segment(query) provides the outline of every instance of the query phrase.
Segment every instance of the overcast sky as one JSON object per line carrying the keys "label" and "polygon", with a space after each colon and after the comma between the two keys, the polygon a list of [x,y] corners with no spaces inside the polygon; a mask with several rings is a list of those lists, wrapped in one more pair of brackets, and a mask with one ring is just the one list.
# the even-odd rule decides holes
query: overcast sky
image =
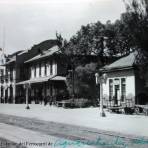
{"label": "overcast sky", "polygon": [[62,34],[63,37],[69,39],[73,35],[80,29],[81,25],[85,25],[89,23],[93,23],[99,20],[104,23],[108,20],[114,21],[119,18],[121,13],[125,11],[125,8],[122,0],[0,0],[0,46],[3,47],[3,38],[5,38],[5,53],[11,53],[18,50],[22,50],[30,48],[34,45],[48,39],[54,39],[56,31]]}

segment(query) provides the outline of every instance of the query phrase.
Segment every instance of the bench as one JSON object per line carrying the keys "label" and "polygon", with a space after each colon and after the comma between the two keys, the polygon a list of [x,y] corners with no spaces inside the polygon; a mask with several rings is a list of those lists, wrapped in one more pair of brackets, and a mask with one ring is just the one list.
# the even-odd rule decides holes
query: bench
{"label": "bench", "polygon": [[74,105],[74,103],[68,100],[64,100],[60,101],[56,101],[57,108],[58,107],[64,107],[62,108],[70,107]]}
{"label": "bench", "polygon": [[123,114],[124,107],[120,106],[115,106],[113,107],[108,107],[108,110],[111,112],[119,113],[122,112]]}

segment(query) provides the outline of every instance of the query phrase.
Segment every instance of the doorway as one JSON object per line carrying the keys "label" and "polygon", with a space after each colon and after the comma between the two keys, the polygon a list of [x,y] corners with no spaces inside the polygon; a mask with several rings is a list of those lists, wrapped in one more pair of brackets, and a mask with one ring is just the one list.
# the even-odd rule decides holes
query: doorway
{"label": "doorway", "polygon": [[120,103],[118,101],[120,96],[120,92],[119,85],[115,85],[115,105],[118,105]]}

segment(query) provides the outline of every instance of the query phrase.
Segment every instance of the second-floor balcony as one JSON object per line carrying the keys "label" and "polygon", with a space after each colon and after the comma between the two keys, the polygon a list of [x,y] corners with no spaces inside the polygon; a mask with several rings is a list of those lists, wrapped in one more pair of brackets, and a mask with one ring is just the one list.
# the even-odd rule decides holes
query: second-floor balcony
{"label": "second-floor balcony", "polygon": [[3,85],[4,82],[8,83],[9,82],[13,82],[13,75],[11,74],[6,75],[0,76],[0,81]]}

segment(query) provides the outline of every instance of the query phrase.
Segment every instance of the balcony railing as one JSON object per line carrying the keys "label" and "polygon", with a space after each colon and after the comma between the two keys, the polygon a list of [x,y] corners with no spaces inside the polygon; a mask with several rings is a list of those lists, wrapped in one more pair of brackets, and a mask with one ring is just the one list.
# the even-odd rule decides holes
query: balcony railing
{"label": "balcony railing", "polygon": [[6,82],[7,84],[9,80],[11,83],[13,80],[13,75],[11,74],[6,75],[0,76],[0,82],[2,83]]}
{"label": "balcony railing", "polygon": [[0,78],[1,85],[2,84],[4,83],[4,79],[2,75]]}

